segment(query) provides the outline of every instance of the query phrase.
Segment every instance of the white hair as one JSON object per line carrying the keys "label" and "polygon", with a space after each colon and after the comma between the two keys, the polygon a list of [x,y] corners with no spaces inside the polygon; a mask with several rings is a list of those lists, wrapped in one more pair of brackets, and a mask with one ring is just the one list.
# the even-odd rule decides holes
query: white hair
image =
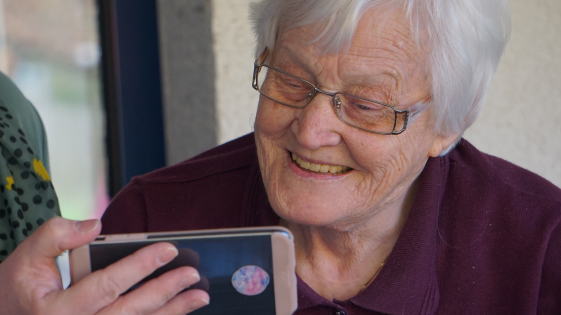
{"label": "white hair", "polygon": [[[267,47],[273,51],[278,29],[288,29],[308,25],[317,25],[316,40],[325,47],[325,52],[339,52],[344,48],[349,47],[355,30],[362,15],[368,10],[375,7],[385,7],[384,13],[401,8],[407,15],[414,40],[420,45],[420,34],[425,33],[429,36],[424,47],[428,54],[428,69],[431,82],[432,103],[431,118],[434,124],[435,131],[444,136],[461,135],[476,120],[484,104],[488,88],[510,35],[510,14],[507,0],[258,0],[251,4],[250,11],[254,31],[257,39],[256,57]],[[443,151],[442,156],[454,147],[453,145]]]}

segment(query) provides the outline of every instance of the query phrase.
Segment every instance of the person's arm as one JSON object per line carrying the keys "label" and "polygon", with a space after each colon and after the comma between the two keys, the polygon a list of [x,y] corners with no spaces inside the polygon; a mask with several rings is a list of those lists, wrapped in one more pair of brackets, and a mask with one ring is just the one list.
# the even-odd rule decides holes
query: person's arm
{"label": "person's arm", "polygon": [[9,78],[0,72],[0,145],[2,149],[2,155],[0,159],[0,195],[3,199],[3,204],[0,210],[0,262],[7,258],[16,247],[20,243],[46,221],[55,216],[60,216],[59,202],[50,179],[48,152],[45,132],[41,119],[33,106]]}
{"label": "person's arm", "polygon": [[57,217],[43,224],[37,231],[19,245],[16,249],[0,266],[0,310],[3,315],[52,314],[62,315],[69,314],[175,314],[182,315],[208,304],[209,294],[201,290],[191,290],[179,293],[185,288],[199,281],[199,273],[193,267],[181,267],[168,272],[125,295],[121,295],[132,286],[158,268],[172,260],[177,254],[177,249],[169,243],[159,243],[146,247],[106,268],[92,273],[66,290],[63,290],[59,273],[53,259],[65,250],[72,249],[93,241],[101,229],[100,220],[72,221]]}

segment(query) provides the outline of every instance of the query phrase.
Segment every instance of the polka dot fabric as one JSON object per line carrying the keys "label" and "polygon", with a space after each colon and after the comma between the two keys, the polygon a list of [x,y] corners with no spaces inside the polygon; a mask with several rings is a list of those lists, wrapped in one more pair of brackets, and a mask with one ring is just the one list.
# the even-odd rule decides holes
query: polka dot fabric
{"label": "polka dot fabric", "polygon": [[0,145],[2,157],[0,157],[0,262],[4,260],[16,247],[21,242],[47,220],[60,214],[57,198],[47,170],[40,157],[32,146],[32,142],[37,142],[37,135],[29,135],[35,139],[29,139],[28,135],[24,129],[26,117],[22,117],[10,109],[9,105],[1,98],[5,90],[0,88]]}

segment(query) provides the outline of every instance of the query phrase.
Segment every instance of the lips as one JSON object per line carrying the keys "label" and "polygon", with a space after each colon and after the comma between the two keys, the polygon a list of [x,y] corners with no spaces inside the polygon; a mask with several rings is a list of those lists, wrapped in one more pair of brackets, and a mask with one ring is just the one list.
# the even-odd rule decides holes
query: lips
{"label": "lips", "polygon": [[345,166],[336,165],[320,164],[313,163],[303,160],[298,156],[294,153],[291,153],[292,159],[295,164],[302,169],[311,172],[315,172],[315,173],[336,175],[343,174],[349,172],[352,168]]}

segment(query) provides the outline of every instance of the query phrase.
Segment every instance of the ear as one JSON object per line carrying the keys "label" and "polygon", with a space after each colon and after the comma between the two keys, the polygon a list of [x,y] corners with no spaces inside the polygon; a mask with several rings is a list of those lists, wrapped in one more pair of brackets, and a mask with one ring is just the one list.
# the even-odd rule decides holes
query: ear
{"label": "ear", "polygon": [[452,134],[454,135],[447,136],[439,135],[434,139],[433,144],[430,151],[429,152],[429,156],[432,157],[438,157],[442,152],[444,150],[454,143],[458,140],[459,136],[458,134]]}

